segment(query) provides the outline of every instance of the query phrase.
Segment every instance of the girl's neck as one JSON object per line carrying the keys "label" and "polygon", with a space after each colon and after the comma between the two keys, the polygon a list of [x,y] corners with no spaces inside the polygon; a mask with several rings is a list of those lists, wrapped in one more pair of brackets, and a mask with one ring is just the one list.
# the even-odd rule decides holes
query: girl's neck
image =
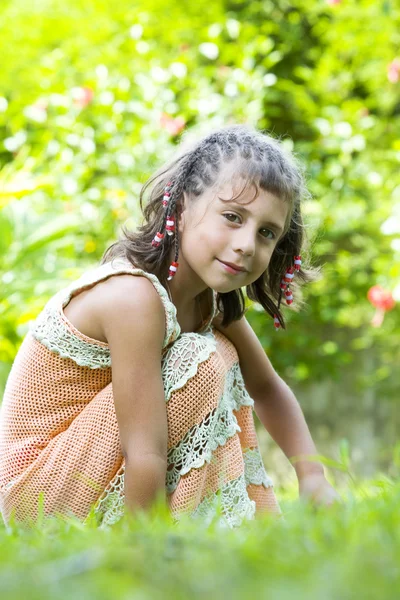
{"label": "girl's neck", "polygon": [[[202,299],[210,293],[210,290],[191,268],[186,262],[180,252],[179,261],[179,267],[172,280],[167,282],[170,299],[176,307],[182,311],[190,311],[196,302]],[[171,263],[174,257],[171,252]]]}
{"label": "girl's neck", "polygon": [[182,332],[195,332],[202,329],[203,326],[206,319],[208,319],[213,306],[212,293],[211,288],[208,288],[202,293],[196,297],[190,306],[175,305],[167,283],[167,289],[170,299],[174,304],[177,310],[177,320],[180,326]]}

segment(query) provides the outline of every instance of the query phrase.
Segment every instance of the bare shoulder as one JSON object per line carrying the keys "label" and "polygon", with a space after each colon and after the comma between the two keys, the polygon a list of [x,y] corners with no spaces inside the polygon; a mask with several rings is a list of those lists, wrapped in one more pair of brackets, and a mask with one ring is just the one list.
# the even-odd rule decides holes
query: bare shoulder
{"label": "bare shoulder", "polygon": [[165,314],[162,301],[152,282],[144,276],[133,276],[126,273],[107,279],[99,289],[96,297],[94,309],[98,323],[106,340],[110,344],[114,331],[117,336],[123,332],[128,335],[134,332],[136,333],[145,323],[147,332],[163,340],[165,328]]}

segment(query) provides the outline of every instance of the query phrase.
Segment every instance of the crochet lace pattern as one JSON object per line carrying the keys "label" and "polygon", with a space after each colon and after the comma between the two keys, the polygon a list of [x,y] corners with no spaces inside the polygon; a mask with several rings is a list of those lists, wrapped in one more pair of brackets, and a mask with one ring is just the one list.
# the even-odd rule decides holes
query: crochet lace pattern
{"label": "crochet lace pattern", "polygon": [[124,484],[125,462],[120,445],[119,430],[114,407],[110,350],[107,343],[87,337],[66,318],[63,309],[74,295],[116,274],[123,273],[147,277],[160,295],[165,310],[166,324],[161,365],[168,424],[168,447],[166,481],[167,498],[173,518],[178,520],[183,513],[208,522],[221,507],[221,526],[234,527],[264,510],[280,515],[281,511],[274,495],[272,481],[266,473],[260,453],[252,413],[255,403],[246,391],[235,346],[211,324],[217,313],[216,292],[212,294],[213,305],[210,317],[199,332],[181,333],[176,308],[156,276],[134,267],[126,259],[114,259],[87,272],[52,297],[32,325],[16,356],[6,385],[0,420],[0,510],[6,522],[15,508],[17,520],[36,517],[38,492],[45,491],[45,510],[47,514],[57,512],[74,514],[85,520],[93,508],[99,527],[107,527],[119,521],[124,514]]}
{"label": "crochet lace pattern", "polygon": [[[97,270],[92,270],[53,296],[48,302],[30,329],[33,336],[50,350],[65,358],[72,358],[79,366],[86,366],[92,369],[110,367],[111,363],[110,351],[108,345],[99,341],[95,342],[79,332],[73,327],[66,327],[66,319],[62,310],[70,301],[75,291],[87,289],[99,281]],[[164,348],[180,335],[180,326],[176,319],[176,307],[169,299],[167,291],[161,284],[156,276],[141,269],[134,268],[123,259],[115,259],[109,263],[105,263],[101,279],[101,281],[117,273],[135,274],[146,276],[153,284],[161,298],[165,309],[166,319],[166,330],[163,344]]]}
{"label": "crochet lace pattern", "polygon": [[[254,402],[247,392],[238,362],[227,373],[224,390],[219,404],[201,423],[190,429],[182,440],[168,452],[167,461],[166,490],[171,494],[176,488],[181,477],[193,469],[201,467],[212,460],[213,453],[218,446],[223,446],[236,432],[241,430],[234,413],[242,406],[254,407]],[[272,480],[266,473],[258,447],[253,449],[248,448],[244,450],[244,475],[220,487],[222,518],[227,526],[239,526],[245,518],[254,518],[255,502],[250,500],[246,489],[249,484],[262,485],[266,488],[274,486]],[[208,359],[211,353],[215,351],[215,339],[212,335],[202,338],[197,333],[182,334],[164,359],[162,372],[167,402],[172,392],[182,388],[197,371],[199,364]],[[116,523],[124,514],[124,466],[94,508],[102,527]],[[206,497],[192,514],[192,518],[205,517],[208,521],[215,513],[215,507],[219,497],[218,492]],[[171,368],[175,378],[170,381]]]}

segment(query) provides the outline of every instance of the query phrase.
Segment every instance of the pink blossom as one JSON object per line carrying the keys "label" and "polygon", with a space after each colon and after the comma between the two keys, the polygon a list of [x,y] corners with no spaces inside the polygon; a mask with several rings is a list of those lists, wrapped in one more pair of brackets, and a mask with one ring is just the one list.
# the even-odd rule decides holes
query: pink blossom
{"label": "pink blossom", "polygon": [[379,285],[375,285],[369,289],[367,296],[372,305],[376,308],[375,314],[373,316],[371,320],[371,325],[374,327],[379,327],[382,325],[386,311],[393,309],[395,305],[395,301],[392,296],[391,292],[384,289]]}
{"label": "pink blossom", "polygon": [[395,306],[395,302],[390,291],[383,289],[380,285],[375,285],[368,290],[367,297],[372,305],[385,311],[389,311]]}
{"label": "pink blossom", "polygon": [[74,95],[73,102],[76,107],[84,108],[91,102],[94,96],[94,93],[92,89],[86,86],[74,88]]}
{"label": "pink blossom", "polygon": [[326,0],[327,4],[332,5],[338,5],[340,4],[342,0]]}
{"label": "pink blossom", "polygon": [[387,70],[387,74],[388,80],[392,83],[396,83],[399,81],[400,77],[400,58],[395,58],[388,66]]}
{"label": "pink blossom", "polygon": [[162,113],[160,119],[160,123],[161,127],[167,131],[170,135],[175,136],[179,134],[185,126],[186,122],[183,117],[178,117],[174,118],[166,113]]}

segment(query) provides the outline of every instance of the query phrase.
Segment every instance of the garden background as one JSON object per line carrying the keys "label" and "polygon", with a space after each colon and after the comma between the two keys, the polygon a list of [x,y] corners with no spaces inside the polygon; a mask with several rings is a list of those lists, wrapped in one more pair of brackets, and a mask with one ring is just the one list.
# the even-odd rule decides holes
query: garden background
{"label": "garden background", "polygon": [[[247,315],[275,368],[296,392],[318,449],[331,463],[333,480],[344,487],[350,475],[359,479],[395,479],[400,473],[400,450],[396,435],[399,429],[400,297],[400,7],[390,0],[225,0],[174,3],[169,0],[95,0],[59,2],[55,0],[3,0],[0,9],[0,313],[0,399],[15,354],[29,326],[52,295],[99,261],[106,247],[118,238],[122,223],[132,228],[140,221],[138,197],[141,186],[156,167],[170,155],[184,131],[198,132],[232,122],[248,123],[279,137],[305,163],[311,196],[303,207],[314,265],[321,265],[323,277],[305,290],[306,308],[298,313],[286,310],[288,330],[275,332],[269,317],[253,306]],[[265,431],[258,428],[265,465],[278,487],[295,481],[294,470]]]}

